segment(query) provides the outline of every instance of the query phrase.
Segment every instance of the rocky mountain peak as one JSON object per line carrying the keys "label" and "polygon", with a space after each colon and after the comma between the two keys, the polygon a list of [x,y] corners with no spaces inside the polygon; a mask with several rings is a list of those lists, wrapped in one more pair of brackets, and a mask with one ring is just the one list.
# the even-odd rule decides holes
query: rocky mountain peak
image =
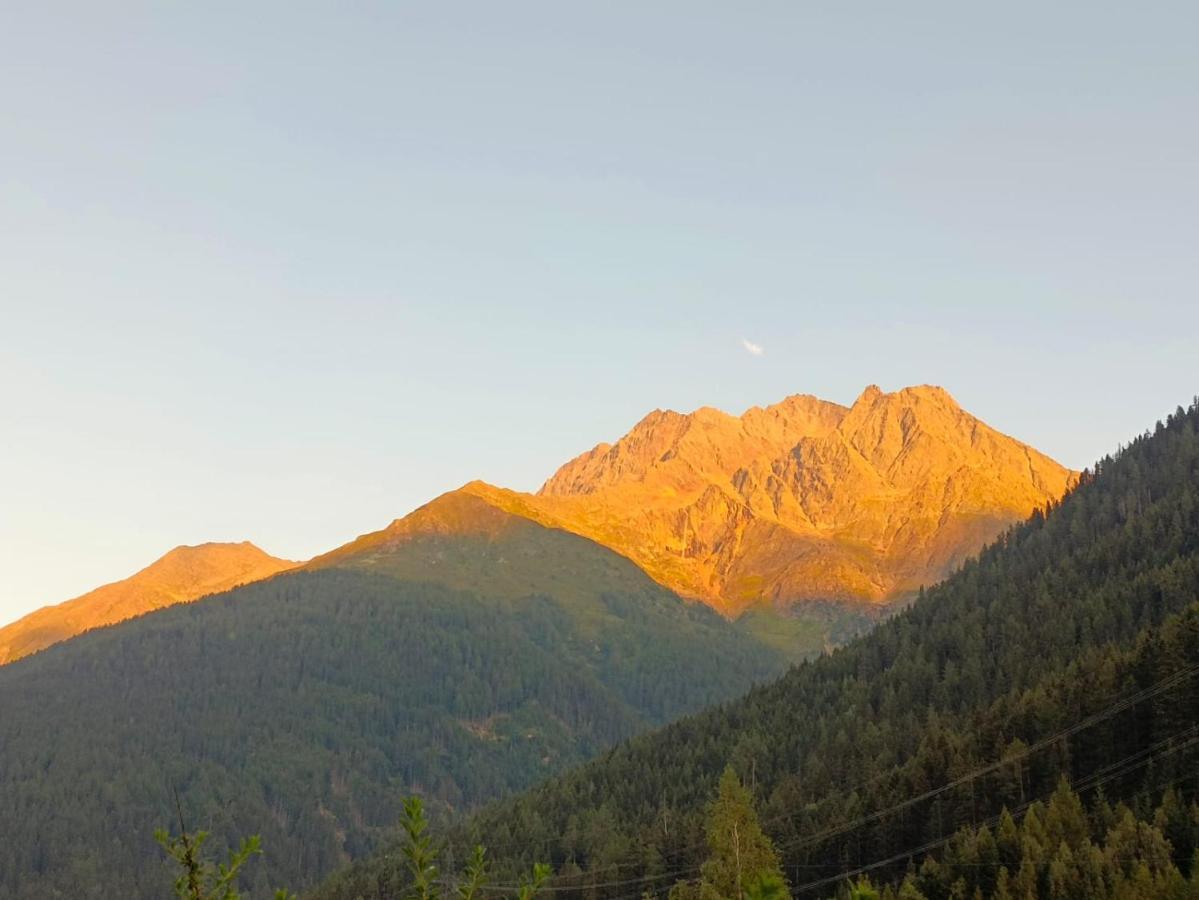
{"label": "rocky mountain peak", "polygon": [[890,392],[869,384],[849,407],[801,394],[734,416],[706,407],[689,414],[654,411],[614,444],[603,444],[562,466],[545,484],[533,502],[541,516],[623,552],[668,587],[732,612],[754,602],[832,599],[874,603],[886,601],[939,578],[1014,521],[1059,498],[1074,482],[1076,474],[964,411],[945,388],[925,384]]}
{"label": "rocky mountain peak", "polygon": [[259,580],[297,566],[296,562],[272,557],[249,541],[230,543],[211,542],[193,546],[177,546],[143,569],[126,579],[108,584],[66,602],[42,608],[0,629],[0,664],[7,663],[88,630],[117,622],[177,603],[187,602],[243,584]]}

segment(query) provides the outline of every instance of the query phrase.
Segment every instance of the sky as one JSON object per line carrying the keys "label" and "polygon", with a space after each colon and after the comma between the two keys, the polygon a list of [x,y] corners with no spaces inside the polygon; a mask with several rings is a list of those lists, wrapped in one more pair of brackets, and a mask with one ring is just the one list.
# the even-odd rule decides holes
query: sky
{"label": "sky", "polygon": [[867,385],[943,384],[969,412],[1076,468],[1089,464],[1199,393],[1199,60],[1195,3],[814,4],[797,2],[707,3],[61,3],[50,0],[0,9],[0,623],[132,573],[177,544],[250,539],[275,555],[304,559],[374,529],[472,478],[533,490],[565,459],[624,432],[651,409],[716,406],[735,413],[803,392],[848,404]]}

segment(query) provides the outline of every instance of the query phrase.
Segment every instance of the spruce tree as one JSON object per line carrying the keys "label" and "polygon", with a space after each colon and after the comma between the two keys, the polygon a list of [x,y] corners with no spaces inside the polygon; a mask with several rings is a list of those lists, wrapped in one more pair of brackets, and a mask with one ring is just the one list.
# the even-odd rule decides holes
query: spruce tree
{"label": "spruce tree", "polygon": [[712,898],[727,900],[754,900],[759,897],[774,900],[791,900],[775,846],[762,830],[749,794],[730,765],[724,771],[719,782],[717,795],[708,808],[706,830],[710,854],[701,867],[701,880],[697,883],[679,882],[671,892],[672,900],[694,900]]}

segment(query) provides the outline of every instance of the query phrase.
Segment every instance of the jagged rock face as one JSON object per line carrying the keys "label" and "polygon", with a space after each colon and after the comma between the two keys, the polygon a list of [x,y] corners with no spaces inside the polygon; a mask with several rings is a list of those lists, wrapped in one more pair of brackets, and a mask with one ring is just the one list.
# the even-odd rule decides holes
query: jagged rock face
{"label": "jagged rock face", "polygon": [[129,578],[103,586],[70,601],[42,608],[0,630],[0,664],[5,664],[88,630],[122,621],[147,612],[198,598],[262,579],[294,567],[298,563],[273,557],[249,542],[236,543],[208,543],[196,546],[180,546],[170,551],[154,563]]}
{"label": "jagged rock face", "polygon": [[1011,523],[1062,497],[1077,474],[963,411],[944,389],[922,385],[887,394],[871,385],[850,408],[802,395],[735,417],[706,407],[688,415],[656,410],[613,445],[602,444],[560,468],[528,502],[543,519],[589,537],[631,558],[660,583],[731,613],[763,600],[785,604],[809,599],[885,603],[941,578]]}

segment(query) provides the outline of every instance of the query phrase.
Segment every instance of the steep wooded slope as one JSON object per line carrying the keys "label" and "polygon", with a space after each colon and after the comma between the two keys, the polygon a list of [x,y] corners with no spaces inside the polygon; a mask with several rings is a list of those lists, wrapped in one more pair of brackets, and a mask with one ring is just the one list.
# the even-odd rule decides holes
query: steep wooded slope
{"label": "steep wooded slope", "polygon": [[[0,669],[0,896],[15,897],[165,897],[170,885],[151,831],[173,820],[172,790],[178,789],[191,824],[212,831],[215,849],[249,833],[261,833],[269,855],[256,872],[256,891],[285,882],[297,889],[368,848],[397,820],[402,795],[419,790],[439,811],[460,810],[520,788],[648,727],[729,697],[783,668],[783,662],[704,606],[685,602],[657,585],[626,560],[582,538],[506,515],[485,504],[452,495],[425,507],[403,540],[370,536],[316,566],[80,636]],[[497,578],[492,592],[481,574],[503,569],[505,560],[528,566],[539,581]],[[451,535],[434,524],[448,517],[460,525]]]}

